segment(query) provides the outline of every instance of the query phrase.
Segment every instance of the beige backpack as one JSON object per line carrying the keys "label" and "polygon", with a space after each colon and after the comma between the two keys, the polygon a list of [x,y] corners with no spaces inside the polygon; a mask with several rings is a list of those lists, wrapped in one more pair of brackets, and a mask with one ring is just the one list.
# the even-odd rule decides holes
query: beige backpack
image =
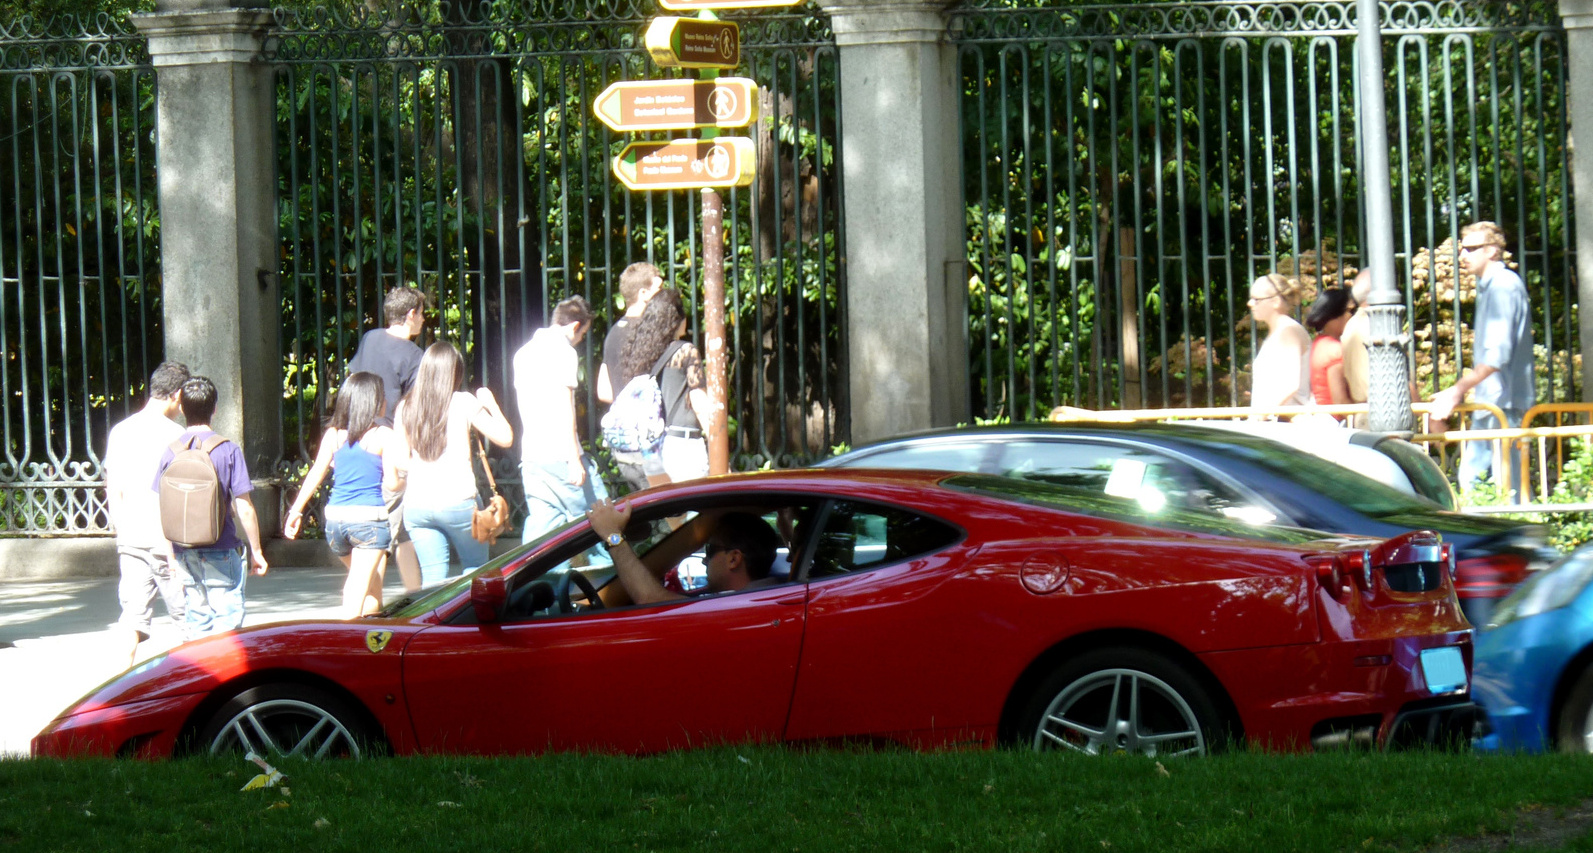
{"label": "beige backpack", "polygon": [[227,496],[211,457],[211,452],[227,441],[219,435],[213,435],[196,447],[191,436],[180,439],[170,445],[175,457],[160,475],[158,492],[160,516],[164,537],[175,544],[190,548],[213,545],[219,540],[229,511]]}

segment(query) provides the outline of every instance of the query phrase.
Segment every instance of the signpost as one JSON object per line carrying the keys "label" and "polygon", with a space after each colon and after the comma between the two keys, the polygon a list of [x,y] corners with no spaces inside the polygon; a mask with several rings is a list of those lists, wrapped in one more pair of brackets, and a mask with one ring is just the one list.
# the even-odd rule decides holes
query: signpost
{"label": "signpost", "polygon": [[653,61],[661,67],[673,67],[707,69],[734,68],[739,65],[740,57],[739,27],[736,23],[675,17],[660,17],[653,20],[645,34],[644,44]]}
{"label": "signpost", "polygon": [[685,79],[617,82],[611,85],[594,101],[593,108],[597,117],[614,131],[640,131],[694,129],[700,127],[739,128],[750,124],[758,118],[758,90],[755,82],[745,78],[722,77],[708,80]]}
{"label": "signpost", "polygon": [[703,240],[702,262],[704,314],[703,319],[707,388],[714,410],[696,413],[708,439],[710,474],[729,471],[727,355],[725,317],[723,201],[715,188],[749,186],[756,173],[756,145],[750,138],[717,136],[718,129],[745,127],[758,119],[758,88],[752,79],[716,77],[717,69],[735,69],[740,63],[739,26],[715,19],[714,9],[784,8],[797,5],[802,0],[658,0],[665,9],[699,12],[699,18],[659,17],[649,25],[643,42],[650,56],[661,67],[703,69],[699,80],[622,81],[609,86],[592,104],[596,116],[615,132],[702,129],[702,138],[630,143],[612,162],[615,176],[631,190],[701,189],[702,196]]}
{"label": "signpost", "polygon": [[657,190],[737,187],[750,185],[755,174],[756,146],[751,139],[736,137],[721,137],[713,139],[681,139],[659,142],[632,142],[614,160],[614,173],[624,185],[633,190]]}

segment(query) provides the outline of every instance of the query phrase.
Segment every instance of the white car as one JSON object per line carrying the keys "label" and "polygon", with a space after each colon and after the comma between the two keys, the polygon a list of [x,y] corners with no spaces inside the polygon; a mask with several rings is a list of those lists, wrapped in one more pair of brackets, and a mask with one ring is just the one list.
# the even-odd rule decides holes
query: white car
{"label": "white car", "polygon": [[1454,491],[1443,471],[1421,447],[1393,436],[1329,424],[1238,420],[1187,421],[1211,428],[1233,431],[1270,439],[1329,461],[1383,483],[1408,494],[1426,498],[1449,510],[1458,508]]}

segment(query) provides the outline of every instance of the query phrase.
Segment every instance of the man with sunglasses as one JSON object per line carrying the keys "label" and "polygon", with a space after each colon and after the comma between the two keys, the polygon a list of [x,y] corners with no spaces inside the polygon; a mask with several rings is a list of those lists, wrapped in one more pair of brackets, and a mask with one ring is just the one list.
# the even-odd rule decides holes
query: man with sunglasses
{"label": "man with sunglasses", "polygon": [[[1466,226],[1460,233],[1460,268],[1478,278],[1474,325],[1473,366],[1450,387],[1434,396],[1433,417],[1445,421],[1470,391],[1474,402],[1494,404],[1504,412],[1508,423],[1500,424],[1492,414],[1481,411],[1473,413],[1472,429],[1488,429],[1519,426],[1522,416],[1535,402],[1533,339],[1529,298],[1521,278],[1503,263],[1505,235],[1496,223],[1485,221]],[[1461,487],[1469,488],[1491,471],[1497,441],[1465,441],[1459,471]],[[1509,484],[1513,494],[1517,484]]]}
{"label": "man with sunglasses", "polygon": [[[778,535],[763,518],[744,512],[727,512],[715,519],[705,542],[707,585],[697,595],[737,591],[768,577],[780,543]],[[648,569],[630,547],[622,534],[631,516],[631,506],[605,499],[593,505],[588,513],[592,529],[600,538],[612,558],[619,581],[635,604],[657,603],[694,597],[667,589]]]}

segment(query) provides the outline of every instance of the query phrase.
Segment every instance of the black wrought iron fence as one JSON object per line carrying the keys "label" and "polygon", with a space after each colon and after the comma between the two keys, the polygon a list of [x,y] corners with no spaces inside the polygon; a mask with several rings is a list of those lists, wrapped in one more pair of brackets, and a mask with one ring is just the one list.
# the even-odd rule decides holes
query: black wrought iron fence
{"label": "black wrought iron fence", "polygon": [[0,536],[100,534],[107,528],[99,462],[109,426],[142,403],[142,392],[163,351],[160,323],[156,189],[153,173],[155,79],[142,40],[125,21],[101,15],[89,21],[70,18],[0,20],[0,433],[4,436],[0,470]]}
{"label": "black wrought iron fence", "polygon": [[[1047,7],[1010,0],[974,0],[954,13],[952,27],[963,75],[962,128],[976,415],[1028,420],[1061,403],[1095,408],[1246,404],[1255,330],[1246,313],[1246,289],[1255,277],[1275,270],[1318,287],[1344,283],[1362,262],[1364,228],[1357,148],[1353,2],[1213,2]],[[1502,223],[1532,298],[1544,400],[1579,399],[1567,141],[1564,37],[1554,3],[1401,2],[1382,5],[1399,284],[1405,291],[1416,337],[1412,350],[1423,392],[1448,383],[1468,346],[1474,284],[1455,275],[1458,228],[1480,218]]]}
{"label": "black wrought iron fence", "polygon": [[[312,457],[320,420],[361,332],[379,322],[381,294],[396,284],[417,284],[437,299],[428,334],[451,340],[465,352],[476,381],[492,386],[512,413],[510,359],[561,297],[581,293],[602,315],[585,353],[584,425],[593,436],[599,412],[591,395],[603,332],[617,313],[617,274],[635,260],[655,262],[688,297],[700,343],[700,199],[696,192],[630,193],[611,175],[610,160],[631,137],[611,132],[592,115],[592,101],[612,81],[664,76],[640,47],[646,20],[657,11],[651,2],[475,3],[278,12],[265,58],[277,68],[279,197],[285,303],[287,465]],[[751,132],[760,147],[758,181],[726,196],[733,455],[736,468],[788,464],[823,453],[846,432],[843,413],[837,60],[827,22],[811,8],[796,14],[741,16],[743,68],[762,87],[763,117]]]}

